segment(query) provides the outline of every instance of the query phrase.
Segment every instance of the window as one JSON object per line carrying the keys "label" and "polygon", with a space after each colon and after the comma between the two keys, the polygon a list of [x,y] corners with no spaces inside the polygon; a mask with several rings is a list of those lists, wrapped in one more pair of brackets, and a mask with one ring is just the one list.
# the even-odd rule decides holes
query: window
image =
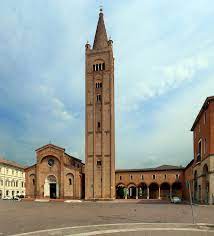
{"label": "window", "polygon": [[101,123],[99,122],[97,122],[97,128],[99,129],[101,127]]}
{"label": "window", "polygon": [[101,160],[98,160],[97,162],[97,166],[101,166],[102,164]]}
{"label": "window", "polygon": [[141,180],[145,179],[144,178],[143,174],[142,176],[141,174]]}
{"label": "window", "polygon": [[100,63],[98,64],[94,64],[93,67],[93,71],[101,71],[105,70],[105,63]]}
{"label": "window", "polygon": [[97,82],[95,86],[97,87],[95,88],[102,88],[102,83],[101,82]]}
{"label": "window", "polygon": [[119,176],[119,179],[122,180],[122,176]]}
{"label": "window", "polygon": [[72,180],[73,179],[69,178],[69,185],[72,185]]}
{"label": "window", "polygon": [[154,175],[152,175],[152,179],[155,180],[156,178],[156,176]]}
{"label": "window", "polygon": [[97,94],[97,98],[96,96],[97,100],[97,102],[101,102],[101,95],[99,94]]}
{"label": "window", "polygon": [[164,179],[168,178],[167,177],[166,173],[164,176]]}
{"label": "window", "polygon": [[10,195],[9,194],[9,190],[6,191],[6,196]]}
{"label": "window", "polygon": [[201,153],[202,150],[201,139],[198,144],[198,151],[197,158],[197,162],[200,162],[201,161],[201,157],[202,151]]}
{"label": "window", "polygon": [[16,181],[16,187],[18,187],[18,181]]}
{"label": "window", "polygon": [[6,174],[8,174],[8,169],[6,169]]}
{"label": "window", "polygon": [[32,180],[33,185],[35,185],[35,179]]}
{"label": "window", "polygon": [[176,180],[180,179],[179,178],[179,175],[177,173],[176,175]]}
{"label": "window", "polygon": [[133,178],[133,176],[131,174],[130,177],[131,181]]}

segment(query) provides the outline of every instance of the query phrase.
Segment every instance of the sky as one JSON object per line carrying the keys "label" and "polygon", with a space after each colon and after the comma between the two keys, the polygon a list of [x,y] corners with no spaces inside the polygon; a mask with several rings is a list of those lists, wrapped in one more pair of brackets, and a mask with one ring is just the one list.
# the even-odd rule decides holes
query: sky
{"label": "sky", "polygon": [[165,164],[184,166],[193,158],[193,148],[191,127],[206,97],[214,95],[214,4],[212,0],[131,0],[106,0],[100,1],[90,0],[18,0],[0,0],[0,155],[6,159],[13,160],[25,165],[35,164],[35,149],[50,143],[66,148],[66,152],[84,161],[84,144],[85,80],[84,76],[85,64],[85,44],[87,40],[93,45],[100,4],[103,4],[105,22],[108,35],[113,40],[115,63],[116,168],[140,168],[153,167]]}

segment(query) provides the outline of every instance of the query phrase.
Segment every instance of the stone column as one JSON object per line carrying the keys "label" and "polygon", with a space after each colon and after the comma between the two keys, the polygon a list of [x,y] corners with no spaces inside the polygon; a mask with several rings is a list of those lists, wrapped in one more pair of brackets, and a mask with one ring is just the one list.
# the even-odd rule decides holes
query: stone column
{"label": "stone column", "polygon": [[148,200],[150,196],[149,195],[149,186],[147,186],[147,198]]}
{"label": "stone column", "polygon": [[138,199],[138,187],[136,187],[136,199]]}
{"label": "stone column", "polygon": [[160,192],[160,185],[159,187],[159,195],[158,199],[161,199]]}
{"label": "stone column", "polygon": [[125,199],[127,199],[128,191],[127,187],[126,189],[125,187]]}

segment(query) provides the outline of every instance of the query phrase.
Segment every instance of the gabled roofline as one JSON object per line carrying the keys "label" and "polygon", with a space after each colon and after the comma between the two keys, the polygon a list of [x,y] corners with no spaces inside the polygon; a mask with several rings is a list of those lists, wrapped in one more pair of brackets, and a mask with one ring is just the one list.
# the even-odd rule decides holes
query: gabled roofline
{"label": "gabled roofline", "polygon": [[202,113],[206,110],[209,103],[209,102],[214,101],[214,96],[209,96],[211,97],[207,97],[200,110],[192,126],[191,131],[194,131],[194,129],[201,117]]}
{"label": "gabled roofline", "polygon": [[58,150],[63,151],[65,151],[65,149],[55,145],[51,144],[47,144],[35,150],[37,152],[46,148],[51,147]]}

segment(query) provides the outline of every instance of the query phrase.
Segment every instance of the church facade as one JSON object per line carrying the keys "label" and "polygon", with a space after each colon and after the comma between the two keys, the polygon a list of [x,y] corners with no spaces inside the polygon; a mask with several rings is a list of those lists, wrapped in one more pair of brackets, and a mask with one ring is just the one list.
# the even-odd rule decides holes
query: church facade
{"label": "church facade", "polygon": [[25,169],[26,181],[26,196],[32,198],[52,198],[77,199],[84,198],[84,165],[82,161],[66,153],[64,148],[59,147],[52,144],[48,144],[36,150],[36,164],[32,166]]}
{"label": "church facade", "polygon": [[51,144],[46,145],[36,150],[36,164],[25,169],[26,187],[26,197],[35,198],[59,198],[63,199],[108,200],[112,200],[116,198],[153,199],[169,199],[173,196],[178,196],[183,199],[187,199],[191,196],[196,202],[214,204],[214,97],[207,98],[193,125],[192,130],[194,134],[194,159],[186,167],[165,165],[154,168],[115,170],[115,129],[114,106],[114,70],[113,43],[111,39],[108,39],[105,27],[102,9],[99,16],[94,42],[92,47],[88,42],[85,46],[85,55],[86,59],[85,70],[85,165],[81,160],[66,153],[65,149]]}

